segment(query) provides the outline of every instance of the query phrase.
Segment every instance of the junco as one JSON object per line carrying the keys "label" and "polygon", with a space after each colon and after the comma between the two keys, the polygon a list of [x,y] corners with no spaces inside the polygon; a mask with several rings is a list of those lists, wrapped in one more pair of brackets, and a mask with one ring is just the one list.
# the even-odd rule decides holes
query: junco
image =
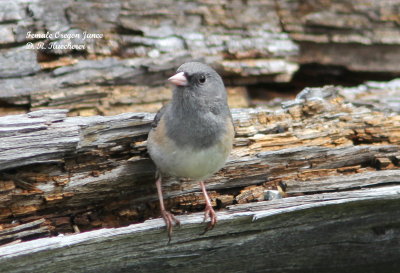
{"label": "junco", "polygon": [[216,71],[207,65],[196,62],[188,62],[179,67],[176,74],[167,79],[176,86],[174,90],[172,99],[168,104],[161,108],[155,117],[148,137],[147,146],[149,153],[157,168],[156,184],[160,203],[161,214],[166,224],[169,239],[171,239],[173,224],[180,224],[173,214],[167,211],[164,205],[161,184],[163,174],[174,177],[195,179],[199,181],[206,203],[204,219],[211,218],[204,232],[213,228],[217,221],[216,214],[212,206],[203,181],[222,168],[231,150],[234,136],[234,129],[231,114],[227,102],[227,96],[223,82],[221,78]]}

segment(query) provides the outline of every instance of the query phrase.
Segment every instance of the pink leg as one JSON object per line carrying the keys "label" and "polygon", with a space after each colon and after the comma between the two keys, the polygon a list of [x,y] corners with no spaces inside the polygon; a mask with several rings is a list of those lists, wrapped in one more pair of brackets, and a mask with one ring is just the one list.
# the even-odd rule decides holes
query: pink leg
{"label": "pink leg", "polygon": [[205,200],[206,203],[204,217],[204,222],[206,221],[209,216],[210,220],[210,223],[207,225],[203,234],[209,230],[213,229],[217,222],[217,219],[216,214],[212,206],[211,201],[208,195],[205,185],[203,181],[201,181],[200,183],[199,181]]}
{"label": "pink leg", "polygon": [[175,224],[179,226],[180,224],[179,220],[175,218],[175,216],[166,210],[164,205],[163,198],[161,183],[162,179],[161,174],[158,174],[157,177],[156,184],[160,205],[161,214],[165,222],[168,233],[169,243],[171,240],[173,225]]}

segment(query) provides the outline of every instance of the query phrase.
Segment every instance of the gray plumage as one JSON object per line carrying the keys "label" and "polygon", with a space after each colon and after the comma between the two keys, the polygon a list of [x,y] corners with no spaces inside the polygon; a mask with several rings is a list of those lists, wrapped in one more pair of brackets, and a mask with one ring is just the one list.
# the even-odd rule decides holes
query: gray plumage
{"label": "gray plumage", "polygon": [[[168,136],[175,141],[177,145],[184,146],[191,146],[194,148],[206,148],[214,145],[221,134],[225,132],[225,124],[228,117],[230,117],[230,112],[227,103],[227,98],[224,85],[221,78],[212,68],[200,63],[186,63],[179,68],[176,72],[184,72],[189,82],[188,86],[177,87],[174,91],[171,103],[167,109],[166,119],[167,131]],[[199,83],[199,77],[205,77],[205,83]]]}
{"label": "gray plumage", "polygon": [[204,232],[213,228],[217,222],[217,217],[208,194],[204,182],[200,180],[209,177],[223,166],[231,150],[234,134],[234,129],[231,114],[227,102],[227,97],[224,85],[220,76],[211,68],[207,65],[195,62],[184,63],[169,80],[176,85],[171,102],[162,108],[157,114],[152,124],[152,128],[149,133],[147,145],[149,153],[157,167],[159,174],[156,181],[157,190],[160,202],[160,208],[161,214],[166,224],[169,240],[171,240],[173,225],[179,224],[179,220],[165,208],[162,191],[162,173],[171,176],[198,179],[205,199],[205,210],[204,219],[211,218]]}
{"label": "gray plumage", "polygon": [[[200,178],[207,177],[222,167],[231,149],[233,136],[233,128],[231,114],[227,102],[227,97],[224,85],[220,76],[210,67],[204,64],[195,62],[190,62],[182,65],[176,72],[183,72],[188,84],[184,86],[177,86],[173,92],[173,96],[171,102],[162,108],[158,113],[153,123],[153,128],[149,134],[148,147],[150,155],[160,170],[168,175],[177,176],[185,175],[191,178]],[[163,141],[154,137],[156,133],[165,134],[167,140]],[[200,169],[193,174],[190,169],[194,168],[193,163],[199,168],[203,167],[203,175]],[[208,152],[204,157],[193,154]],[[188,164],[176,162],[178,160],[188,161]],[[215,167],[209,166],[212,161],[213,156]],[[158,127],[163,119],[163,129]],[[159,147],[168,144],[169,148]],[[189,170],[178,170],[185,167]],[[201,162],[205,159],[209,162]],[[198,162],[191,162],[198,159]]]}

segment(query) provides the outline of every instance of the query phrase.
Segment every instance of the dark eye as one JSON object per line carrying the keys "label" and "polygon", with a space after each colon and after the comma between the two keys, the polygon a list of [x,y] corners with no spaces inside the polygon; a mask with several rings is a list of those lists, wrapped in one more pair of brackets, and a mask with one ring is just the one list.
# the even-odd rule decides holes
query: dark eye
{"label": "dark eye", "polygon": [[204,83],[206,81],[206,77],[204,75],[200,75],[199,80],[200,83]]}

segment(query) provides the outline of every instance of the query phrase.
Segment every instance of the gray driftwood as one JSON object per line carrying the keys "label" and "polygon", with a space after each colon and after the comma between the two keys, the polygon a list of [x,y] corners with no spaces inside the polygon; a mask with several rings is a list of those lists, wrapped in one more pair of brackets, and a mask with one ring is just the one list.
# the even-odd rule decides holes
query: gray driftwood
{"label": "gray driftwood", "polygon": [[[342,89],[331,87],[304,90],[295,100],[285,104],[283,109],[274,111],[266,109],[233,109],[236,132],[235,146],[225,168],[206,182],[221,221],[213,231],[202,236],[198,235],[204,227],[201,213],[192,213],[203,209],[204,203],[196,181],[178,181],[170,178],[163,184],[167,206],[181,217],[183,226],[175,231],[172,244],[168,246],[161,219],[149,220],[160,216],[154,183],[154,167],[146,153],[146,137],[154,114],[130,113],[108,117],[66,117],[66,110],[42,110],[20,115],[0,117],[0,242],[9,245],[0,248],[1,272],[22,272],[28,266],[39,271],[53,272],[56,267],[60,270],[80,272],[110,271],[121,272],[128,270],[148,271],[153,270],[194,272],[214,269],[229,272],[333,272],[337,270],[352,272],[387,272],[398,267],[398,218],[400,170],[400,116],[389,108],[382,112],[375,111],[381,106],[359,101],[359,107],[347,102],[340,95]],[[268,189],[278,189],[286,199],[265,202]],[[83,234],[20,242],[49,235],[68,234],[81,231]],[[114,229],[89,230],[110,227],[119,227]]]}
{"label": "gray driftwood", "polygon": [[168,245],[163,220],[158,219],[117,229],[104,229],[78,234],[41,239],[0,248],[0,271],[5,272],[207,272],[383,272],[397,272],[400,268],[400,232],[399,227],[400,207],[400,186],[387,187],[338,193],[327,193],[232,206],[222,212],[218,212],[219,222],[216,228],[203,235],[199,235],[203,230],[202,212],[178,217],[183,225],[175,231],[172,242]]}
{"label": "gray driftwood", "polygon": [[[247,86],[251,84],[288,82],[303,64],[312,63],[347,71],[381,73],[399,75],[400,49],[399,0],[386,1],[380,0],[353,1],[267,0],[231,1],[223,0],[216,2],[200,0],[192,1],[118,0],[111,3],[97,0],[78,1],[68,0],[34,0],[0,1],[0,115],[25,112],[47,108],[70,108],[71,114],[90,115],[96,114],[109,115],[131,111],[155,111],[169,96],[168,91],[162,87],[167,75],[171,75],[182,62],[195,59],[205,61],[216,67],[229,85]],[[85,45],[85,50],[27,49],[27,42],[33,43],[34,47],[63,44]],[[98,39],[82,39],[84,32],[104,35]],[[28,32],[32,34],[52,34],[52,38],[29,37]],[[80,38],[66,39],[56,38],[61,35],[80,35]],[[160,95],[144,97],[142,93],[151,93]],[[318,69],[311,74],[318,75]]]}

